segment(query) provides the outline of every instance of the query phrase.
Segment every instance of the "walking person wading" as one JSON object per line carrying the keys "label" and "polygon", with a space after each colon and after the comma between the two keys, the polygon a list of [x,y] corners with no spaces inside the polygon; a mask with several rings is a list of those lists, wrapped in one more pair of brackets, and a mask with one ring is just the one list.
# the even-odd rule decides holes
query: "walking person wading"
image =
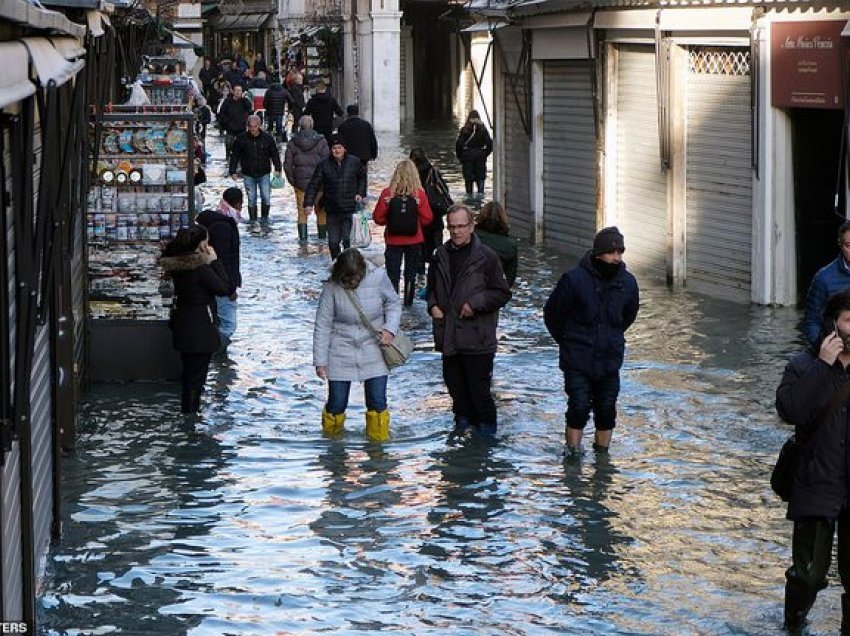
{"label": "walking person wading", "polygon": [[248,199],[249,218],[253,221],[257,219],[257,191],[259,188],[261,199],[261,214],[263,221],[268,220],[270,209],[271,182],[270,175],[273,164],[275,172],[279,177],[282,170],[282,166],[276,143],[272,136],[261,129],[261,121],[258,116],[253,115],[248,118],[248,130],[238,136],[234,143],[229,165],[231,177],[234,181],[238,180],[237,166],[241,165],[244,184]]}

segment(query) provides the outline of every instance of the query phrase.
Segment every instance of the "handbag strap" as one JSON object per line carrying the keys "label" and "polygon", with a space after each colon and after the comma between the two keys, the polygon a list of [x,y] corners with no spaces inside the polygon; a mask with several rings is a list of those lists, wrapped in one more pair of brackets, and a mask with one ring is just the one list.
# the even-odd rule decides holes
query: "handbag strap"
{"label": "handbag strap", "polygon": [[850,396],[850,380],[846,380],[833,396],[827,405],[821,411],[817,419],[806,436],[806,440],[813,438],[816,432],[825,421],[830,418],[838,406]]}
{"label": "handbag strap", "polygon": [[358,313],[361,320],[366,327],[370,330],[373,335],[379,335],[379,332],[374,327],[366,315],[356,295],[353,290],[346,288],[344,289]]}

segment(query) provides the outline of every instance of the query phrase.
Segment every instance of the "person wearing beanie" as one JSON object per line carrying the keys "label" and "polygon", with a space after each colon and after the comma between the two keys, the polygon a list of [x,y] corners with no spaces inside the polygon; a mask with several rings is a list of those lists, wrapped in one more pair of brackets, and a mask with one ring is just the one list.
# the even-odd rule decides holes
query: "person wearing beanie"
{"label": "person wearing beanie", "polygon": [[378,158],[378,145],[373,126],[367,121],[359,116],[359,107],[355,104],[348,104],[346,111],[348,116],[344,122],[339,125],[337,132],[344,138],[348,152],[361,160],[368,175],[368,162]]}
{"label": "person wearing beanie", "polygon": [[335,260],[341,251],[340,244],[346,250],[350,245],[350,236],[352,225],[352,216],[360,202],[365,198],[367,185],[365,172],[360,159],[347,153],[344,140],[338,135],[332,135],[329,142],[331,155],[316,166],[304,195],[304,211],[306,216],[312,213],[317,194],[322,193],[322,203],[325,209],[328,241],[331,257]]}
{"label": "person wearing beanie", "polygon": [[594,450],[600,454],[608,451],[616,421],[616,403],[620,386],[620,369],[623,363],[626,331],[636,319],[639,306],[639,292],[636,279],[626,268],[623,258],[625,247],[624,237],[616,226],[601,229],[594,238],[593,244],[576,267],[562,275],[543,308],[546,328],[559,346],[559,365],[563,373],[567,402],[565,435],[568,456],[580,455],[582,434],[592,411],[595,425]]}

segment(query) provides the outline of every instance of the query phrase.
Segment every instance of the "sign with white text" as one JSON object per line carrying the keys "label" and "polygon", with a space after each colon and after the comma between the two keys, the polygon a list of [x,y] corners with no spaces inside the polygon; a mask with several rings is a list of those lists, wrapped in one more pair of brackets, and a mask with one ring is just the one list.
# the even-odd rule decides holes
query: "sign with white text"
{"label": "sign with white text", "polygon": [[772,106],[782,108],[791,108],[843,109],[842,68],[841,67],[842,41],[841,33],[846,21],[810,21],[806,22],[776,22],[771,25],[771,68]]}

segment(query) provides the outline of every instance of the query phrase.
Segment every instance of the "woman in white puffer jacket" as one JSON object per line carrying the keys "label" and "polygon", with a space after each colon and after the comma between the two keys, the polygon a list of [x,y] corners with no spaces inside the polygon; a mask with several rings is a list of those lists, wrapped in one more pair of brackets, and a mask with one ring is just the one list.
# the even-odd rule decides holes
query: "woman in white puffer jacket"
{"label": "woman in white puffer jacket", "polygon": [[[328,381],[328,399],[322,414],[322,431],[330,437],[342,434],[351,382],[363,382],[366,406],[366,434],[372,441],[386,441],[389,436],[389,413],[387,409],[386,388],[389,370],[384,362],[379,343],[390,344],[398,331],[401,312],[401,302],[384,269],[366,260],[358,250],[352,248],[341,253],[334,262],[330,279],[324,283],[316,316],[313,343],[313,362],[318,376]],[[379,335],[366,327],[354,302],[353,295]]]}

